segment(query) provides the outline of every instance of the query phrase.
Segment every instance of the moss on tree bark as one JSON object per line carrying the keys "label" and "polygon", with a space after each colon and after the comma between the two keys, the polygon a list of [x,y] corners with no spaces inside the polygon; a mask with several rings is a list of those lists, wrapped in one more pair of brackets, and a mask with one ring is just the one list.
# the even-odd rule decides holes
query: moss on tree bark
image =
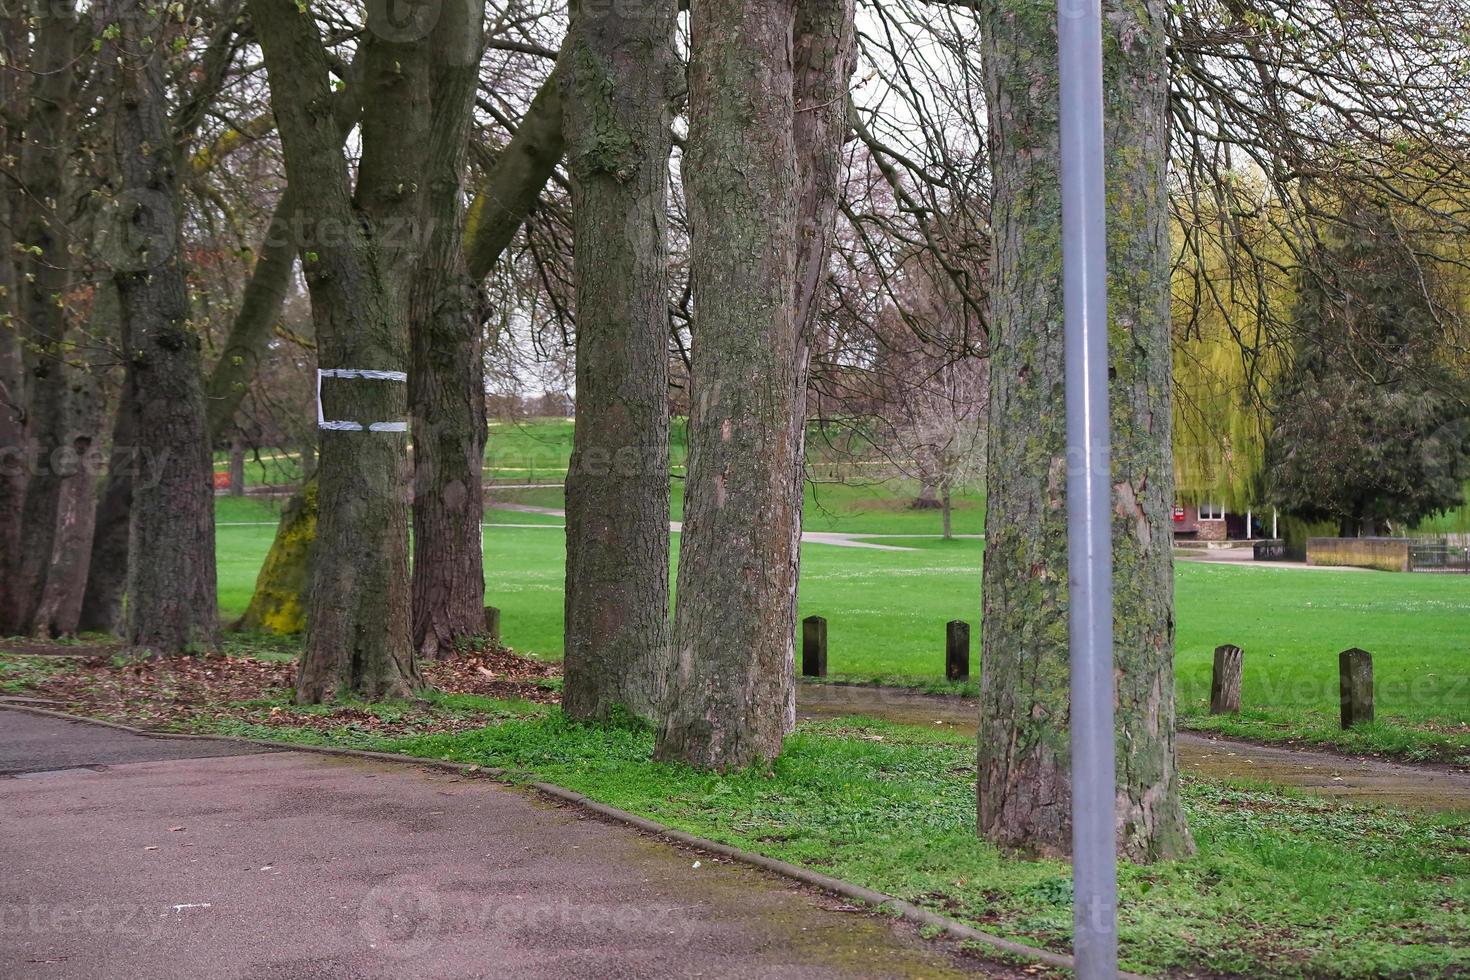
{"label": "moss on tree bark", "polygon": [[[1067,633],[1066,467],[1061,282],[1056,6],[1041,0],[980,3],[994,189],[990,407],[979,775],[979,830],[1000,844],[1056,854],[1070,851],[1069,668]],[[1113,431],[1115,630],[1119,843],[1122,854],[1139,862],[1181,856],[1192,850],[1179,797],[1175,750],[1173,581],[1170,518],[1172,502],[1169,284],[1166,194],[1168,72],[1163,4],[1157,0],[1110,0],[1104,3],[1111,386]]]}
{"label": "moss on tree bark", "polygon": [[669,666],[669,516],[668,318],[666,216],[671,143],[669,93],[675,67],[672,39],[676,1],[657,0],[620,13],[604,3],[574,2],[566,56],[565,132],[572,181],[577,313],[576,424],[567,480],[566,652],[563,706],[568,716],[581,720],[605,720],[619,707],[652,723],[666,693]]}

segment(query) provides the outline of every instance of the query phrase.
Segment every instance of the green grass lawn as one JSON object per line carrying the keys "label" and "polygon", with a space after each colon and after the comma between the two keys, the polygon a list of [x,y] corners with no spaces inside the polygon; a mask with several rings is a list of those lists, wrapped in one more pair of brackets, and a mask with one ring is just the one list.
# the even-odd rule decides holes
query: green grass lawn
{"label": "green grass lawn", "polygon": [[[1268,740],[1294,739],[1421,758],[1470,756],[1470,577],[1240,567],[1180,562],[1177,574],[1177,674],[1180,718],[1185,726]],[[882,539],[912,551],[881,552],[805,544],[799,615],[823,615],[829,621],[829,666],[834,679],[878,681],[974,694],[976,684],[950,685],[942,678],[945,623],[956,618],[971,621],[978,645],[982,541],[921,539]],[[492,509],[486,534],[487,602],[501,607],[504,638],[515,650],[553,660],[562,653],[564,539],[556,518]],[[271,522],[275,505],[250,498],[219,498],[219,522],[218,534],[220,601],[227,616],[242,613],[274,532]],[[1378,723],[1343,733],[1337,723],[1337,652],[1356,645],[1375,656]],[[1206,715],[1213,648],[1228,642],[1245,648],[1244,714],[1230,720]],[[865,533],[888,533],[910,515],[883,511],[848,516]]]}

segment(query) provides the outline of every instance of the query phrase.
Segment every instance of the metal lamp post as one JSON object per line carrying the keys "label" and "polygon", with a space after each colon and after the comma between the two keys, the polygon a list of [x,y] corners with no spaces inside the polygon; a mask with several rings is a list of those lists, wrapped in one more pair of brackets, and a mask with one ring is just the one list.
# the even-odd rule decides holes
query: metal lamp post
{"label": "metal lamp post", "polygon": [[1078,980],[1108,980],[1117,974],[1116,905],[1115,755],[1113,684],[1113,618],[1107,290],[1101,18],[1100,0],[1058,0],[1061,166],[1068,482],[1071,696],[1072,808],[1074,884],[1074,947]]}

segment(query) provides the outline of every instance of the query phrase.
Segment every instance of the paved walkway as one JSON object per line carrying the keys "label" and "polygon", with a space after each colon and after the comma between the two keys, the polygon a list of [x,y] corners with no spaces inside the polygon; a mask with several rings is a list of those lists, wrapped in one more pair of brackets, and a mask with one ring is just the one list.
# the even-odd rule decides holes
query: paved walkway
{"label": "paved walkway", "polygon": [[711,859],[491,782],[405,766],[198,742],[149,739],[86,724],[0,710],[0,814],[0,975],[20,978],[312,980],[498,978],[766,977],[803,978],[1026,976],[1022,971],[958,957],[948,945],[923,941],[909,928],[748,867]]}
{"label": "paved walkway", "polygon": [[[1213,778],[1250,780],[1295,788],[1313,794],[1350,801],[1456,812],[1470,812],[1470,772],[1441,765],[1410,765],[1286,747],[1265,746],[1183,731],[1177,736],[1181,769]],[[804,683],[798,687],[798,715],[805,718],[829,718],[855,713],[901,724],[922,725],[954,725],[974,732],[979,707],[975,699],[921,694],[901,689],[870,686]]]}
{"label": "paved walkway", "polygon": [[[861,549],[883,551],[914,551],[918,549],[877,543],[868,539],[885,535],[869,535],[826,532],[804,532],[801,538],[802,542]],[[561,509],[532,505],[495,502],[490,505],[491,509],[565,518],[565,511]],[[670,521],[671,532],[678,533],[682,532],[682,522]],[[560,527],[560,525],[539,525],[546,527]]]}

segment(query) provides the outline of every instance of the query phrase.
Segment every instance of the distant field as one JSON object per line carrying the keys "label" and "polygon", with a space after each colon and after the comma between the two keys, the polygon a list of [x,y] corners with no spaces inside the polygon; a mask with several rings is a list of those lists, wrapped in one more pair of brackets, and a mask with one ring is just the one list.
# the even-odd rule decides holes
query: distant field
{"label": "distant field", "polygon": [[[1415,755],[1470,754],[1470,577],[1273,569],[1180,563],[1177,574],[1178,684],[1180,714],[1187,724],[1248,737],[1309,740]],[[940,513],[910,507],[917,489],[911,481],[875,479],[872,468],[827,449],[820,435],[809,439],[818,460],[808,471],[824,481],[807,484],[804,529],[860,535],[919,535],[881,541],[914,549],[898,552],[847,549],[817,544],[804,545],[800,615],[821,614],[829,619],[830,667],[836,677],[952,690],[942,677],[943,625],[954,618],[972,622],[978,647],[982,540],[939,541]],[[486,540],[488,601],[502,607],[505,639],[518,650],[553,659],[561,657],[565,544],[559,516],[504,509],[508,504],[562,509],[562,487],[496,486],[489,491]],[[272,536],[281,500],[219,497],[220,605],[231,614],[244,610]],[[489,475],[519,483],[561,483],[571,445],[572,423],[567,419],[496,423],[486,452]],[[1336,653],[1354,645],[1375,653],[1380,725],[1346,735],[1336,730]],[[1245,713],[1237,719],[1211,719],[1206,714],[1212,649],[1226,642],[1246,648]],[[955,498],[954,529],[958,535],[983,535],[985,496],[974,492]],[[685,458],[683,426],[675,426],[673,457],[676,477]],[[681,480],[675,479],[671,518],[682,517]],[[1438,526],[1451,531],[1460,517],[1448,514]]]}
{"label": "distant field", "polygon": [[[1177,570],[1178,705],[1184,724],[1247,737],[1312,740],[1357,749],[1443,757],[1470,753],[1470,577],[1237,567],[1181,562]],[[937,690],[955,690],[942,677],[944,625],[958,618],[974,623],[977,647],[983,543],[975,539],[947,542],[931,539],[883,540],[915,549],[901,552],[855,550],[817,544],[804,545],[800,613],[829,618],[830,667],[835,679],[894,682]],[[520,651],[555,660],[561,656],[565,540],[555,518],[492,509],[486,534],[487,601],[502,608],[505,640]],[[228,615],[243,611],[274,531],[268,524],[219,527],[220,602]],[[1336,730],[1337,652],[1353,645],[1375,653],[1379,724],[1346,734]],[[1239,719],[1217,720],[1206,716],[1212,650],[1225,642],[1246,648],[1245,712]],[[220,524],[273,520],[271,506],[257,501],[220,498]],[[903,524],[910,514],[847,514],[848,525],[889,528]],[[974,693],[974,682],[959,689]]]}

